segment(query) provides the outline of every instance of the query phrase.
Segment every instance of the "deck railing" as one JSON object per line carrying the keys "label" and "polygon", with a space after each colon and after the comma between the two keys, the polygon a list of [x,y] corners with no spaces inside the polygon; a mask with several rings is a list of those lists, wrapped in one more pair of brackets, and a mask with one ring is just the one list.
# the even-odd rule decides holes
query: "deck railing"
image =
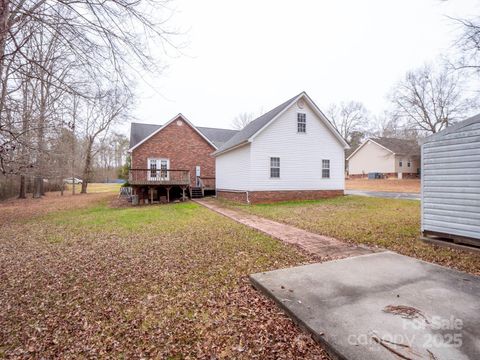
{"label": "deck railing", "polygon": [[202,188],[210,190],[211,189],[215,189],[215,177],[202,177],[204,176],[200,177],[201,183]]}
{"label": "deck railing", "polygon": [[132,185],[190,185],[190,173],[188,170],[168,169],[129,169],[129,183]]}

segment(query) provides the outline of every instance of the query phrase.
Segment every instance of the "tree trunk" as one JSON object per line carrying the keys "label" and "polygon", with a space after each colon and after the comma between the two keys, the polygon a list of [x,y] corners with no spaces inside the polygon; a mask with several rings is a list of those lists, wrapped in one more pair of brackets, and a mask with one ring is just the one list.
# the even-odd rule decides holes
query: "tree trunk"
{"label": "tree trunk", "polygon": [[33,190],[33,198],[41,198],[41,193],[42,189],[41,189],[43,181],[43,178],[38,176],[37,175],[34,179]]}
{"label": "tree trunk", "polygon": [[26,186],[25,175],[21,175],[20,178],[20,185],[19,194],[18,198],[21,199],[25,199],[26,197]]}
{"label": "tree trunk", "polygon": [[4,57],[5,52],[6,40],[8,32],[9,25],[10,9],[10,0],[1,0],[0,3],[0,75],[3,75]]}
{"label": "tree trunk", "polygon": [[87,188],[89,180],[90,182],[91,165],[92,159],[92,155],[93,139],[89,137],[86,152],[85,162],[83,172],[83,176],[81,190],[81,194],[86,194],[87,192]]}

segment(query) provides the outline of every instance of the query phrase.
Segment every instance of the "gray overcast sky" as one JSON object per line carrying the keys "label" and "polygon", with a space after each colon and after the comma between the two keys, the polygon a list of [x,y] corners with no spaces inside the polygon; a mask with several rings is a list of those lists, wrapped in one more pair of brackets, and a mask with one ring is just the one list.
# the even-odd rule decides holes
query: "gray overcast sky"
{"label": "gray overcast sky", "polygon": [[446,17],[468,17],[479,13],[480,2],[476,0],[362,0],[311,1],[305,0],[288,1],[278,0],[178,0],[174,4],[177,10],[171,23],[187,31],[185,37],[190,45],[183,51],[189,56],[168,59],[169,67],[159,78],[147,75],[146,79],[156,90],[138,81],[139,99],[134,113],[135,121],[162,124],[180,111],[196,125],[229,128],[234,117],[241,112],[255,112],[266,111],[305,89],[323,110],[331,103],[352,100],[362,101],[372,113],[380,113],[388,106],[387,95],[393,85],[409,70],[453,52],[452,44],[458,33],[458,25]]}

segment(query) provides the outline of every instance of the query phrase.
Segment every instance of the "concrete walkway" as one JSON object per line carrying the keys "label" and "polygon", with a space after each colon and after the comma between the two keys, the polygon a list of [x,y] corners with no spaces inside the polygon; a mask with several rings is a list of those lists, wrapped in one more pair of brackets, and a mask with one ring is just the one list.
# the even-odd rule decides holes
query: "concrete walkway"
{"label": "concrete walkway", "polygon": [[419,193],[410,193],[394,192],[376,191],[354,190],[345,190],[345,195],[354,195],[372,197],[385,198],[392,199],[415,200],[421,200],[421,197]]}
{"label": "concrete walkway", "polygon": [[295,245],[308,252],[325,260],[337,259],[347,257],[369,254],[374,251],[365,247],[351,245],[333,238],[312,233],[298,228],[261,217],[245,213],[238,210],[231,209],[224,207],[217,201],[213,199],[204,198],[194,200],[198,203],[212,210],[233,220],[278,239],[286,243]]}

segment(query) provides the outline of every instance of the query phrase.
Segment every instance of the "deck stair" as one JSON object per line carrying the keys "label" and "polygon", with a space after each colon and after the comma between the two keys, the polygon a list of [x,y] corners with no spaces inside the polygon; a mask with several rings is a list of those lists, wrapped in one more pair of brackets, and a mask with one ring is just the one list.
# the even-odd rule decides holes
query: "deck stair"
{"label": "deck stair", "polygon": [[202,188],[203,187],[192,187],[191,190],[191,198],[203,198],[204,196],[204,192]]}

